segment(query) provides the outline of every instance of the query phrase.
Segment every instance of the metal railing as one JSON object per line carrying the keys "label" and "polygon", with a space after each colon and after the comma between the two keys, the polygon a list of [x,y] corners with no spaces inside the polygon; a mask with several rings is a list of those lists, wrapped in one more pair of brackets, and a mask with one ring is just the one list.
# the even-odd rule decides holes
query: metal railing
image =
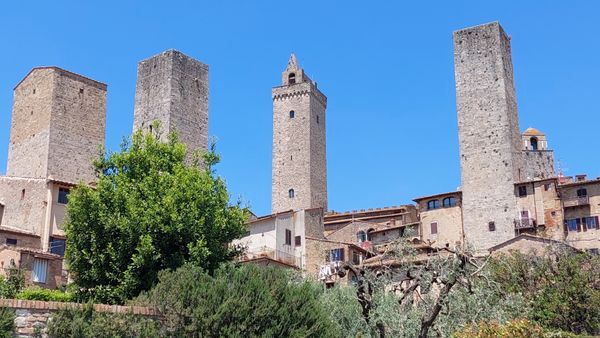
{"label": "metal railing", "polygon": [[567,198],[563,200],[563,204],[565,208],[570,207],[575,207],[585,205],[589,205],[589,197],[587,196],[577,196],[579,197]]}
{"label": "metal railing", "polygon": [[537,227],[536,220],[532,218],[520,218],[514,220],[515,229],[519,230],[520,229],[526,229],[533,228]]}

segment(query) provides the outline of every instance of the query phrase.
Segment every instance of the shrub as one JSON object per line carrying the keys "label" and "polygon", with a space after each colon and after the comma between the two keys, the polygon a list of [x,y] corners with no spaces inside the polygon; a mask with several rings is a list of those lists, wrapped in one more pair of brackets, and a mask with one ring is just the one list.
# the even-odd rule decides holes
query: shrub
{"label": "shrub", "polygon": [[74,295],[70,293],[57,290],[53,290],[38,288],[29,288],[23,290],[16,295],[16,298],[20,299],[29,300],[49,301],[64,302],[71,302],[75,301]]}
{"label": "shrub", "polygon": [[161,330],[160,324],[155,320],[144,317],[131,314],[121,314],[99,313],[94,311],[91,303],[82,310],[76,309],[63,310],[54,314],[48,325],[48,333],[49,337],[64,338],[87,337],[91,338],[126,337],[163,337],[168,336],[166,332]]}
{"label": "shrub", "polygon": [[553,332],[543,328],[538,324],[532,322],[526,319],[516,319],[501,325],[496,322],[482,322],[475,325],[471,325],[467,326],[462,330],[453,335],[454,338],[493,338],[500,337],[523,338],[569,338],[584,337],[572,333],[558,332]]}
{"label": "shrub", "polygon": [[290,271],[282,268],[242,265],[238,267],[227,265],[217,270],[213,277],[192,264],[187,264],[175,271],[164,271],[159,274],[159,283],[151,290],[137,299],[138,303],[157,306],[165,316],[169,331],[177,336],[194,337],[325,337],[338,336],[332,323],[319,300],[322,290],[322,286],[304,280]]}
{"label": "shrub", "polygon": [[15,310],[8,308],[0,308],[0,338],[8,338],[13,337],[13,333],[15,328],[14,322],[15,316]]}
{"label": "shrub", "polygon": [[0,276],[0,298],[14,298],[17,293],[23,288],[24,284],[24,276],[22,272],[17,268],[13,265],[7,269],[7,277]]}

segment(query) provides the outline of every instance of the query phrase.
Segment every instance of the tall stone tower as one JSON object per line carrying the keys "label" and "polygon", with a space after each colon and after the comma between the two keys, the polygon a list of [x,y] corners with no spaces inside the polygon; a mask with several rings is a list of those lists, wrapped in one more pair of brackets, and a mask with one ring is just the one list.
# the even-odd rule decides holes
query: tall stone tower
{"label": "tall stone tower", "polygon": [[88,183],[96,180],[92,163],[97,157],[105,139],[106,97],[107,85],[57,67],[36,67],[14,88],[14,97],[7,168],[7,177],[41,178],[73,183],[83,182]]}
{"label": "tall stone tower", "polygon": [[201,150],[206,150],[208,141],[208,66],[175,50],[169,50],[138,63],[134,115],[134,130],[151,130],[154,121],[160,121],[162,133],[161,137],[164,141],[171,131],[176,131],[180,140],[188,146],[188,151]]}
{"label": "tall stone tower", "polygon": [[454,54],[462,187],[463,199],[463,221],[466,244],[478,253],[483,253],[489,248],[515,236],[514,221],[518,216],[514,184],[521,180],[522,158],[522,145],[519,130],[511,54],[510,40],[498,22],[491,23],[455,31],[453,35],[454,41]]}
{"label": "tall stone tower", "polygon": [[310,79],[299,66],[293,53],[282,76],[282,86],[272,88],[273,110],[273,143],[272,166],[272,213],[284,211],[320,207],[327,211],[326,139],[326,112],[327,98],[317,89],[317,84]]}

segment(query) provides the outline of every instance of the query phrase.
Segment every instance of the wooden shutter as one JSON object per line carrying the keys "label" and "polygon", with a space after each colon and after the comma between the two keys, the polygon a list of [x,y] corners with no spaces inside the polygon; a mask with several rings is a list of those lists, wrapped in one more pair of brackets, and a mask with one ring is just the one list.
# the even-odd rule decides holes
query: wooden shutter
{"label": "wooden shutter", "polygon": [[576,219],[577,231],[580,232],[582,231],[581,227],[582,229],[581,224],[581,219],[579,218]]}
{"label": "wooden shutter", "polygon": [[438,227],[437,229],[438,224],[437,222],[433,222],[429,225],[431,225],[431,234],[437,234],[438,232]]}
{"label": "wooden shutter", "polygon": [[568,234],[568,223],[566,219],[565,219],[563,223],[565,236]]}
{"label": "wooden shutter", "polygon": [[344,253],[344,248],[339,249],[340,251],[340,261],[344,261],[345,260],[344,257],[345,256]]}
{"label": "wooden shutter", "polygon": [[595,216],[595,227],[596,229],[600,229],[599,216]]}

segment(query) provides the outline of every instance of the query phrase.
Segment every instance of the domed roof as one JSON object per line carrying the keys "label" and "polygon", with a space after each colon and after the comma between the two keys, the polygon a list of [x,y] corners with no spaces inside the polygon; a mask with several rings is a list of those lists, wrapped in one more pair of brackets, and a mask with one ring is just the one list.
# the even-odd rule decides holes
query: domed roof
{"label": "domed roof", "polygon": [[538,130],[530,127],[531,128],[526,129],[524,133],[522,134],[525,136],[544,136],[544,134]]}

